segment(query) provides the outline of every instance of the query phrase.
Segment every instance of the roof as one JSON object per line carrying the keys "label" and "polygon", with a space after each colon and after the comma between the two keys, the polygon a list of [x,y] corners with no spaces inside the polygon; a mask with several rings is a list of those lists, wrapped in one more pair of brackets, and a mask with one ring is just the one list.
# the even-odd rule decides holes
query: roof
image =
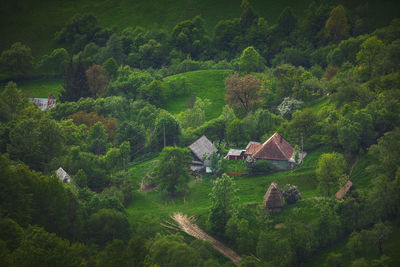
{"label": "roof", "polygon": [[338,192],[337,191],[335,195],[338,200],[339,200],[343,199],[349,191],[350,190],[352,189],[353,185],[351,181],[348,181],[345,185],[340,188]]}
{"label": "roof", "polygon": [[252,141],[250,141],[248,145],[247,144],[245,154],[251,155],[258,151],[261,147],[262,145],[260,143]]}
{"label": "roof", "polygon": [[253,154],[254,159],[255,158],[264,159],[281,160],[285,160],[289,161],[292,158],[294,151],[293,147],[277,133],[275,133]]}
{"label": "roof", "polygon": [[262,145],[258,142],[254,141],[250,141],[246,147],[246,150],[249,149],[250,146],[255,145]]}
{"label": "roof", "polygon": [[241,156],[244,151],[245,150],[235,149],[230,149],[227,155],[228,156]]}
{"label": "roof", "polygon": [[211,154],[218,151],[217,149],[213,144],[206,136],[202,136],[192,144],[189,147],[189,148],[197,158],[203,161],[203,156],[206,155],[207,159],[211,156]]}
{"label": "roof", "polygon": [[49,98],[29,98],[29,100],[41,108],[42,111],[52,108],[56,106],[56,100],[53,94],[51,92],[48,97]]}
{"label": "roof", "polygon": [[265,210],[272,212],[276,212],[281,210],[283,207],[283,199],[282,194],[277,184],[273,182],[268,189],[265,195],[264,196],[264,206]]}
{"label": "roof", "polygon": [[71,181],[71,177],[68,174],[64,169],[60,167],[56,172],[56,174],[59,178],[62,181],[60,182],[66,183]]}

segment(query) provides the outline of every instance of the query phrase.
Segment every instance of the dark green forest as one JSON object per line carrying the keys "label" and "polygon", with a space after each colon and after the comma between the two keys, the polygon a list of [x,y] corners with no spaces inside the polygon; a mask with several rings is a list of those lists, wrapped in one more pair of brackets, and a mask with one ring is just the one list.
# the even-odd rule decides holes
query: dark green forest
{"label": "dark green forest", "polygon": [[[134,5],[123,1],[118,5],[112,0],[95,3],[65,1],[59,7],[26,1],[6,5],[0,10],[3,38],[0,42],[0,215],[0,266],[400,266],[400,6],[394,1],[303,1],[293,4],[244,0],[224,9],[224,1],[213,4],[195,2],[151,1],[151,7],[140,1]],[[230,148],[244,149],[250,140],[263,143],[277,132],[294,148],[294,166],[288,170],[279,170],[268,161],[228,160],[224,157]],[[205,232],[240,255],[240,263],[231,261],[215,250],[212,243],[187,235],[172,219],[177,212],[186,214]],[[215,145],[219,152],[201,160],[210,160],[212,173],[189,171],[193,154],[187,147],[204,135]],[[284,209],[277,213],[266,212],[262,198],[273,181],[283,191]],[[56,97],[56,106],[43,111],[31,101],[31,97],[47,98],[50,93]],[[334,194],[350,180],[355,188],[340,200]],[[73,179],[65,184],[55,173],[61,166]],[[23,18],[29,10],[42,16]],[[304,160],[298,160],[302,150],[308,153]],[[25,19],[32,19],[32,26],[26,26]],[[188,9],[189,18],[179,12]]]}

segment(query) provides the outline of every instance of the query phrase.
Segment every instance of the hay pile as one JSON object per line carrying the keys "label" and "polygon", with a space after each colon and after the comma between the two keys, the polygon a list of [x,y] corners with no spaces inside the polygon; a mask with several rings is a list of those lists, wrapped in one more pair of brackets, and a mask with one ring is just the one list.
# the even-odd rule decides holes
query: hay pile
{"label": "hay pile", "polygon": [[277,184],[273,182],[268,189],[265,195],[264,196],[264,208],[265,212],[278,212],[282,210],[283,208],[283,199],[282,194]]}

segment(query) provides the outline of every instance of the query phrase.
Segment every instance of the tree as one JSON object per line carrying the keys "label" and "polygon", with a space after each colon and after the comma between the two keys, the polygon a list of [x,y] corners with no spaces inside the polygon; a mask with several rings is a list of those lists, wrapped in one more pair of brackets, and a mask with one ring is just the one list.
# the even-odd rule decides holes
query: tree
{"label": "tree", "polygon": [[123,52],[121,37],[117,34],[115,33],[110,36],[110,37],[104,49],[100,53],[100,57],[102,58],[102,62],[110,58],[113,58],[119,64],[121,64],[125,56]]}
{"label": "tree", "polygon": [[86,150],[89,152],[95,153],[96,155],[100,155],[105,154],[107,147],[107,135],[105,132],[104,127],[101,122],[96,122],[93,126],[90,131],[87,139],[87,143]]}
{"label": "tree", "polygon": [[340,144],[341,144],[345,151],[356,152],[358,152],[360,145],[362,130],[361,126],[358,122],[352,121],[343,117],[341,117],[338,122],[337,125],[338,140]]}
{"label": "tree", "polygon": [[176,144],[179,138],[180,134],[180,128],[179,124],[175,118],[169,113],[167,111],[161,110],[155,122],[155,126],[152,144],[157,148],[160,149],[165,146],[170,146]]}
{"label": "tree", "polygon": [[359,52],[357,54],[357,58],[356,58],[358,63],[364,65],[361,67],[365,68],[369,78],[377,74],[377,68],[379,67],[379,63],[381,60],[381,56],[385,48],[385,47],[384,43],[375,36],[372,36],[366,40],[361,44],[361,48]]}
{"label": "tree", "polygon": [[154,170],[154,175],[155,179],[159,182],[158,188],[166,195],[176,196],[178,194],[185,193],[188,188],[187,184],[190,178],[189,171],[188,171],[192,160],[190,154],[189,150],[187,148],[171,147],[165,147],[162,151],[160,155],[160,160],[155,169]]}
{"label": "tree", "polygon": [[115,142],[122,145],[124,141],[128,141],[130,146],[129,151],[130,149],[129,159],[142,154],[145,152],[145,148],[146,134],[143,128],[133,121],[123,121],[118,127],[116,135]]}
{"label": "tree", "polygon": [[293,11],[291,7],[286,7],[282,12],[279,17],[278,20],[277,31],[279,36],[281,36],[288,37],[295,28],[297,23],[297,19],[293,12]]}
{"label": "tree", "polygon": [[264,67],[263,59],[254,47],[250,46],[243,50],[242,54],[240,57],[239,63],[239,67],[240,71],[245,73],[256,72],[262,72],[265,66]]}
{"label": "tree", "polygon": [[103,246],[115,239],[118,239],[126,241],[129,240],[130,232],[130,228],[128,220],[126,216],[122,213],[118,211],[111,209],[102,209],[97,212],[91,215],[88,220],[88,236],[94,240],[98,245]]}
{"label": "tree", "polygon": [[208,99],[201,100],[203,99],[197,97],[193,107],[188,109],[187,110],[180,113],[177,117],[180,124],[184,129],[191,127],[191,128],[195,128],[200,126],[204,124],[206,116],[206,112],[211,104],[211,101]]}
{"label": "tree", "polygon": [[2,64],[12,72],[18,75],[23,75],[27,73],[32,70],[33,64],[33,58],[31,48],[19,42],[17,42],[12,45],[10,49],[3,51],[0,58],[0,63]]}
{"label": "tree", "polygon": [[202,265],[203,261],[198,251],[191,247],[186,244],[181,236],[175,235],[162,235],[158,234],[155,239],[151,244],[149,251],[149,256],[150,260],[154,265],[170,267],[187,266],[193,266]]}
{"label": "tree", "polygon": [[258,240],[257,248],[256,249],[257,255],[263,262],[267,262],[271,263],[271,266],[289,266],[293,261],[293,251],[291,247],[288,239],[284,238],[274,231],[261,231]]}
{"label": "tree", "polygon": [[65,73],[67,66],[69,62],[70,56],[68,52],[65,48],[58,48],[53,50],[51,54],[43,56],[39,64],[39,69],[40,69],[46,72],[47,74],[52,75],[62,75]]}
{"label": "tree", "polygon": [[209,213],[208,222],[211,232],[216,235],[222,237],[225,231],[226,225],[232,214],[235,211],[238,199],[236,194],[237,190],[236,186],[233,180],[229,175],[223,174],[221,178],[216,179],[213,183],[213,186],[210,195],[212,205]]}
{"label": "tree", "polygon": [[108,58],[103,64],[103,68],[108,72],[109,76],[113,79],[117,76],[118,66],[118,65],[114,58]]}
{"label": "tree", "polygon": [[325,24],[325,38],[330,41],[334,43],[338,43],[342,40],[347,38],[349,34],[350,26],[348,25],[345,8],[341,5],[338,6],[334,8],[333,8],[328,19]]}
{"label": "tree", "polygon": [[237,72],[233,74],[231,74],[227,77],[225,81],[226,93],[225,97],[228,104],[233,107],[242,107],[246,113],[250,111],[252,107],[258,100],[258,92],[260,89],[260,80],[256,77],[248,74],[241,78]]}
{"label": "tree", "polygon": [[318,165],[316,171],[316,175],[319,182],[319,186],[326,191],[328,196],[332,195],[331,194],[331,189],[335,190],[339,182],[339,178],[343,176],[345,172],[346,164],[344,159],[342,155],[338,153],[334,152],[332,153],[328,153],[322,154],[318,161]]}
{"label": "tree", "polygon": [[86,69],[86,74],[89,86],[90,91],[93,96],[98,97],[102,95],[106,92],[110,80],[109,76],[107,72],[102,66],[95,64],[94,63],[87,71]]}
{"label": "tree", "polygon": [[379,255],[382,255],[383,253],[383,243],[387,240],[388,240],[392,232],[391,228],[383,223],[384,222],[379,222],[375,224],[372,230],[372,235],[373,241],[378,247],[379,251]]}
{"label": "tree", "polygon": [[243,121],[237,118],[230,123],[229,124],[226,128],[226,137],[227,141],[236,144],[236,146],[238,146],[248,140]]}
{"label": "tree", "polygon": [[17,266],[78,266],[86,264],[85,258],[87,255],[87,249],[84,245],[77,243],[71,245],[68,240],[64,240],[58,237],[56,234],[47,232],[41,228],[36,226],[30,226],[26,231],[20,246],[13,252],[13,263]]}
{"label": "tree", "polygon": [[164,92],[162,87],[162,83],[158,80],[153,80],[149,85],[145,85],[139,88],[140,97],[145,100],[149,102],[149,103],[158,107],[160,107],[164,104],[165,98]]}
{"label": "tree", "polygon": [[75,69],[73,68],[72,57],[67,67],[64,80],[63,90],[60,97],[61,101],[65,102],[70,101],[76,101],[82,97],[89,97],[90,93],[88,81],[86,75],[85,69],[80,55]]}

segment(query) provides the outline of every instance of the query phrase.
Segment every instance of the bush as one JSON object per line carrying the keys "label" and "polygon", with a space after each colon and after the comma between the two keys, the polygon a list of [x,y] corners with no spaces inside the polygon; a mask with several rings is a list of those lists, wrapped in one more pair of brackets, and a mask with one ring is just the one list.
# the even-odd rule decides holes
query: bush
{"label": "bush", "polygon": [[287,184],[285,190],[282,191],[282,193],[285,199],[287,204],[293,204],[297,202],[302,196],[299,190],[298,191],[298,187],[293,185]]}
{"label": "bush", "polygon": [[246,163],[247,170],[250,175],[262,174],[266,174],[271,172],[277,168],[272,164],[266,160],[256,160],[252,159],[254,160],[247,160]]}

